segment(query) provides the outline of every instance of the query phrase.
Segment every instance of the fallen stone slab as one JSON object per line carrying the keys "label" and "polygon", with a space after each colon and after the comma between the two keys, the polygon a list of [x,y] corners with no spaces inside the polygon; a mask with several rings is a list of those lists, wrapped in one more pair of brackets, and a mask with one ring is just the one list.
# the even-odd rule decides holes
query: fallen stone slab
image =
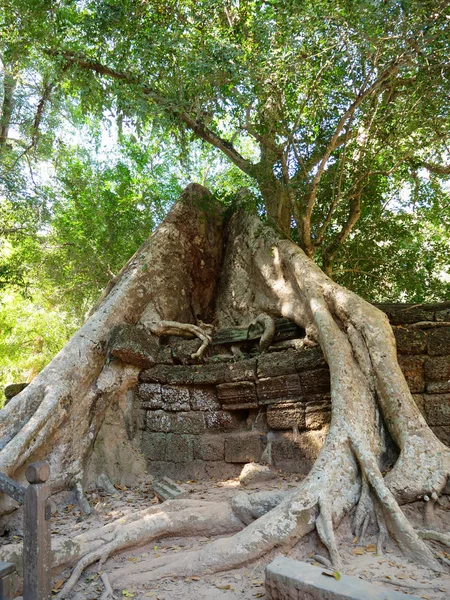
{"label": "fallen stone slab", "polygon": [[365,581],[357,577],[341,574],[339,580],[323,574],[325,572],[332,573],[323,567],[316,567],[311,564],[297,561],[283,557],[278,557],[266,567],[266,578],[265,583],[268,600],[420,600],[419,596],[414,596],[391,590]]}
{"label": "fallen stone slab", "polygon": [[184,498],[187,494],[185,490],[172,480],[167,477],[163,477],[162,479],[152,484],[152,488],[159,500],[163,502],[170,499],[180,498]]}

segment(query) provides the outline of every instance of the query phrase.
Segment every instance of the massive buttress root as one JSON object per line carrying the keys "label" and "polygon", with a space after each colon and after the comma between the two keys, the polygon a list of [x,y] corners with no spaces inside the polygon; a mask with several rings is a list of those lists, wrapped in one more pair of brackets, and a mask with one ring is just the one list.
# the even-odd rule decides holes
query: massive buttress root
{"label": "massive buttress root", "polygon": [[[78,440],[95,438],[106,404],[133,382],[137,372],[121,364],[104,366],[105,358],[102,344],[112,326],[123,321],[155,330],[161,320],[194,325],[199,318],[211,322],[214,315],[219,326],[250,322],[262,314],[290,318],[307,331],[309,338],[319,342],[331,371],[332,425],[314,467],[295,492],[232,537],[219,539],[196,552],[139,564],[139,570],[145,570],[145,581],[168,576],[190,575],[229,569],[258,558],[275,546],[290,546],[316,527],[335,567],[341,562],[333,531],[344,515],[355,509],[355,529],[363,534],[371,520],[378,525],[380,534],[379,549],[387,532],[395,539],[407,556],[437,570],[441,566],[401,511],[399,504],[425,497],[439,498],[450,472],[450,451],[433,434],[415,405],[396,359],[395,342],[386,317],[374,307],[329,279],[294,243],[281,238],[254,215],[236,214],[229,223],[227,245],[216,302],[216,314],[211,315],[221,258],[221,215],[216,212],[206,217],[185,197],[127,266],[91,318],[50,366],[0,414],[0,429],[9,440],[0,455],[0,469],[14,474],[25,460],[34,457],[52,441],[57,450],[51,456],[56,481],[67,470],[72,478],[80,477],[89,452],[90,441],[80,444]],[[104,539],[104,552],[118,551],[125,542],[144,543],[145,531],[128,538],[125,529],[115,531],[113,540]],[[398,450],[398,457],[388,475],[381,474],[386,440],[389,435]],[[97,546],[84,553],[76,573],[100,554]],[[211,201],[205,189],[196,186],[189,191]],[[124,580],[120,568],[111,577],[111,582]],[[167,267],[168,256],[176,256],[172,269]],[[134,582],[139,584],[139,574],[134,574]]]}

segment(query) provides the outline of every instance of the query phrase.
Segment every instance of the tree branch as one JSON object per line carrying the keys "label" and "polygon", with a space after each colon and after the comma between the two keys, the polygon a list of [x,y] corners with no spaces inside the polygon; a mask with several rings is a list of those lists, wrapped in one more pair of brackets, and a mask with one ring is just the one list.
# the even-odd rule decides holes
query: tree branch
{"label": "tree branch", "polygon": [[366,89],[361,88],[360,92],[354,101],[341,117],[324,153],[321,158],[315,175],[312,181],[309,197],[300,223],[302,245],[307,249],[311,247],[311,218],[317,195],[318,187],[328,161],[333,151],[335,150],[342,131],[349,120],[365,99],[380,88],[385,81],[398,72],[400,63],[395,63],[383,71],[379,77]]}
{"label": "tree branch", "polygon": [[60,51],[48,50],[47,53],[52,56],[63,58],[69,65],[74,65],[107,77],[132,85],[140,87],[144,94],[159,106],[168,112],[186,126],[199,137],[220,150],[235,164],[244,172],[252,177],[255,177],[255,165],[241,155],[234,147],[232,143],[222,138],[205,125],[200,119],[194,118],[187,112],[179,109],[176,105],[170,103],[154,89],[142,82],[139,77],[127,72],[118,71],[107,66],[97,61],[66,51]]}
{"label": "tree branch", "polygon": [[450,164],[448,165],[439,165],[432,163],[431,163],[424,161],[414,161],[416,166],[422,167],[433,173],[441,175],[446,175],[450,174]]}

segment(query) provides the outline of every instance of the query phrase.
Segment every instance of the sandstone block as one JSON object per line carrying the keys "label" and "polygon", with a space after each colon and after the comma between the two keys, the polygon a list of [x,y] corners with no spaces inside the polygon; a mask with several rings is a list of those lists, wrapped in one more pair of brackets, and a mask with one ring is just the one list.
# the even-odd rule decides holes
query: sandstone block
{"label": "sandstone block", "polygon": [[428,332],[428,354],[431,356],[441,356],[449,354],[450,344],[450,327],[440,327],[442,328],[437,328]]}
{"label": "sandstone block", "polygon": [[307,429],[321,429],[331,421],[331,402],[329,397],[321,397],[307,403],[305,420]]}
{"label": "sandstone block", "polygon": [[324,366],[327,364],[319,347],[297,351],[287,351],[265,354],[259,357],[257,373],[260,379],[277,376],[294,374],[300,371]]}
{"label": "sandstone block", "polygon": [[342,574],[339,580],[335,579],[330,570],[330,576],[324,576],[324,567],[317,567],[308,563],[301,562],[280,556],[272,561],[266,568],[266,574],[265,583],[268,600],[382,600],[420,600],[418,596],[414,596],[380,586],[361,579],[359,577]]}
{"label": "sandstone block", "polygon": [[425,382],[424,359],[422,356],[404,356],[400,355],[398,358],[399,365],[405,377],[407,383],[412,393],[422,393],[425,389]]}
{"label": "sandstone block", "polygon": [[193,460],[194,456],[193,441],[193,436],[189,435],[167,434],[167,440],[165,460],[177,463],[189,462]]}
{"label": "sandstone block", "polygon": [[146,429],[151,432],[157,432],[168,433],[171,429],[171,415],[161,410],[154,411],[148,411],[146,415]]}
{"label": "sandstone block", "polygon": [[436,321],[445,322],[450,322],[450,308],[444,308],[440,310],[436,310],[435,315],[435,319]]}
{"label": "sandstone block", "polygon": [[140,446],[143,454],[149,461],[164,461],[166,456],[167,434],[163,433],[150,433],[146,432],[141,437],[141,442]]}
{"label": "sandstone block", "polygon": [[[438,357],[426,358],[424,363],[425,373],[425,378],[427,382],[446,381],[450,379],[450,356],[436,356]],[[450,354],[450,346],[448,350]]]}
{"label": "sandstone block", "polygon": [[163,408],[163,401],[161,393],[161,385],[159,384],[143,383],[138,385],[138,396],[141,400],[141,404],[142,408],[154,410]]}
{"label": "sandstone block", "polygon": [[427,383],[426,388],[427,392],[431,394],[444,393],[450,392],[450,379],[446,381],[443,381],[433,382]]}
{"label": "sandstone block", "polygon": [[280,403],[267,407],[267,423],[270,429],[281,430],[292,429],[296,427],[300,430],[306,428],[305,411],[305,407],[300,403]]}
{"label": "sandstone block", "polygon": [[426,353],[426,344],[427,346],[426,333],[422,330],[409,330],[401,328],[393,328],[397,346],[397,352],[400,354],[422,354]]}
{"label": "sandstone block", "polygon": [[227,376],[224,382],[256,381],[257,361],[256,357],[251,359],[247,359],[225,364]]}
{"label": "sandstone block", "polygon": [[168,362],[172,362],[170,351],[168,351],[161,347],[157,338],[138,328],[127,324],[120,324],[112,329],[108,345],[108,352],[111,357],[118,358],[126,363],[132,364],[144,369],[151,367],[157,363]]}
{"label": "sandstone block", "polygon": [[302,396],[302,390],[298,373],[279,377],[272,377],[264,379],[260,379],[257,383],[257,387],[258,403],[261,405],[266,405],[285,401],[291,399],[299,400]]}
{"label": "sandstone block", "polygon": [[30,384],[26,383],[14,383],[6,386],[5,385],[4,391],[5,397],[7,402],[17,395]]}
{"label": "sandstone block", "polygon": [[229,463],[242,463],[257,462],[260,460],[263,448],[263,442],[261,434],[258,432],[242,432],[240,433],[232,434],[225,436],[225,461]]}
{"label": "sandstone block", "polygon": [[253,383],[255,382],[244,381],[240,382],[226,383],[217,386],[217,391],[218,399],[223,408],[226,410],[249,409],[258,407],[255,384]]}
{"label": "sandstone block", "polygon": [[201,365],[167,365],[159,364],[140,373],[140,382],[158,383],[174,385],[214,385],[237,381],[254,381],[256,376],[256,359],[249,359],[231,363],[208,363]]}
{"label": "sandstone block", "polygon": [[206,461],[220,461],[224,460],[224,437],[219,434],[212,434],[208,435],[204,435],[196,437],[194,444],[194,458]]}
{"label": "sandstone block", "polygon": [[428,394],[424,396],[425,417],[429,425],[434,426],[445,426],[450,425],[450,394],[438,394],[428,395]]}
{"label": "sandstone block", "polygon": [[434,321],[434,308],[420,307],[414,307],[414,305],[390,303],[385,303],[375,305],[387,315],[391,324],[394,325],[410,324],[425,321]]}
{"label": "sandstone block", "polygon": [[161,390],[164,410],[176,412],[185,411],[190,411],[190,401],[189,389],[181,386],[162,386]]}
{"label": "sandstone block", "polygon": [[330,376],[328,368],[323,368],[321,369],[317,369],[305,371],[299,374],[302,391],[305,395],[324,393],[330,392]]}
{"label": "sandstone block", "polygon": [[159,500],[163,502],[167,500],[184,497],[187,495],[186,491],[171,479],[168,477],[164,477],[158,481],[153,483],[152,487]]}
{"label": "sandstone block", "polygon": [[205,428],[205,424],[204,413],[200,412],[185,412],[171,413],[157,410],[157,411],[147,411],[146,424],[147,430],[154,432],[193,434],[199,434],[204,432]]}
{"label": "sandstone block", "polygon": [[203,412],[204,416],[206,428],[210,430],[229,430],[238,429],[245,426],[246,421],[239,413],[235,412],[220,411]]}
{"label": "sandstone block", "polygon": [[171,432],[176,433],[191,434],[195,435],[203,433],[206,427],[205,422],[204,413],[200,412],[192,412],[186,413],[181,412],[177,413],[174,413],[171,418]]}
{"label": "sandstone block", "polygon": [[189,391],[190,397],[191,410],[211,411],[220,410],[220,403],[218,402],[217,395],[215,388],[211,387],[191,387]]}
{"label": "sandstone block", "polygon": [[450,426],[433,426],[431,428],[440,441],[446,445],[450,447]]}

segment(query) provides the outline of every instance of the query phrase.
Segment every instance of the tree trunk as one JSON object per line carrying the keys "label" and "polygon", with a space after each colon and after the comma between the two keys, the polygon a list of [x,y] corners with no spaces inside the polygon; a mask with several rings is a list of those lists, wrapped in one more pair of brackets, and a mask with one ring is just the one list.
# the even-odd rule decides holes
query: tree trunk
{"label": "tree trunk", "polygon": [[[313,468],[295,492],[275,501],[251,500],[262,505],[252,513],[260,517],[232,537],[215,540],[201,550],[139,564],[139,571],[145,570],[146,581],[169,576],[190,575],[232,568],[259,557],[275,546],[294,543],[315,528],[328,549],[332,564],[339,569],[340,559],[333,528],[355,507],[354,524],[357,534],[372,520],[379,528],[379,550],[388,531],[408,557],[439,570],[439,562],[403,514],[398,504],[440,496],[450,472],[450,451],[434,436],[415,404],[397,362],[394,336],[384,313],[329,279],[300,248],[260,222],[257,217],[237,212],[226,228],[226,252],[222,259],[222,217],[205,189],[190,185],[168,217],[130,261],[88,321],[47,368],[0,413],[3,435],[10,439],[0,454],[0,469],[14,476],[24,463],[50,452],[53,485],[61,487],[71,478],[81,485],[83,471],[107,405],[135,381],[137,371],[118,362],[105,366],[104,344],[113,325],[123,322],[138,323],[152,331],[162,319],[195,324],[197,319],[212,320],[214,299],[217,325],[246,324],[262,312],[291,319],[306,330],[308,337],[320,344],[329,366],[331,378],[332,422],[326,441]],[[392,469],[384,477],[381,466],[388,436],[398,448],[398,457]],[[242,523],[248,523],[248,512],[243,516],[241,500],[234,503],[233,510]],[[90,548],[79,570],[102,553]],[[139,523],[139,543],[146,539],[146,520]],[[126,536],[106,549],[117,552]],[[120,569],[114,572],[112,583],[122,578]],[[220,285],[215,288],[221,266]],[[209,205],[209,214],[199,207]],[[229,519],[231,531],[237,525]]]}

